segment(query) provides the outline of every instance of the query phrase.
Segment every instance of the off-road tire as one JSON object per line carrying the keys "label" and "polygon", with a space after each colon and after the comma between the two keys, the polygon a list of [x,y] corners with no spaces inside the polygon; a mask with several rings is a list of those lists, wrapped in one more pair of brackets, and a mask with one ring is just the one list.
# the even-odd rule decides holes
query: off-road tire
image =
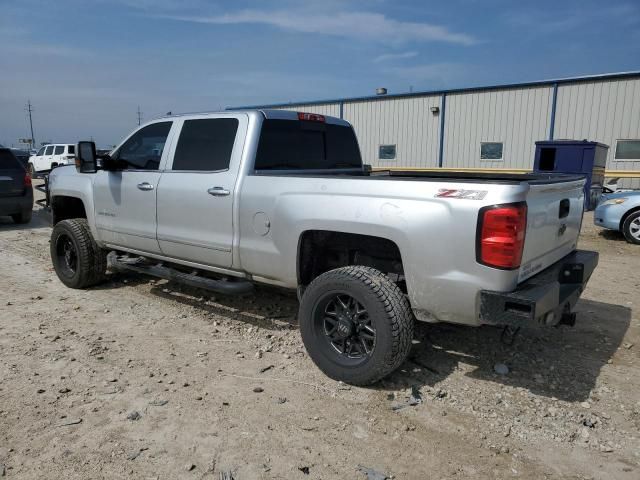
{"label": "off-road tire", "polygon": [[630,243],[635,244],[640,244],[640,239],[634,237],[631,232],[632,224],[635,220],[636,225],[640,216],[640,211],[636,211],[627,216],[623,224],[622,231],[624,235],[626,240]]}
{"label": "off-road tire", "polygon": [[11,215],[13,221],[17,224],[26,224],[30,222],[32,218],[32,211],[28,211],[23,213]]}
{"label": "off-road tire", "polygon": [[[406,359],[411,349],[415,320],[408,301],[400,288],[381,272],[371,267],[359,266],[349,266],[332,270],[317,277],[304,291],[299,310],[299,322],[302,339],[309,355],[316,365],[329,377],[354,385],[371,385],[396,370]],[[364,363],[353,366],[346,366],[338,361],[329,341],[314,327],[315,313],[323,298],[337,292],[345,292],[356,299],[366,308],[372,321],[375,325],[376,337],[374,348]]]}
{"label": "off-road tire", "polygon": [[[72,219],[62,220],[54,226],[51,236],[50,249],[53,266],[60,280],[68,287],[76,289],[83,289],[97,284],[105,280],[107,267],[107,252],[97,246],[85,218]],[[66,271],[57,253],[57,246],[59,238],[63,235],[70,239],[75,249],[77,257],[77,267],[71,276]]]}

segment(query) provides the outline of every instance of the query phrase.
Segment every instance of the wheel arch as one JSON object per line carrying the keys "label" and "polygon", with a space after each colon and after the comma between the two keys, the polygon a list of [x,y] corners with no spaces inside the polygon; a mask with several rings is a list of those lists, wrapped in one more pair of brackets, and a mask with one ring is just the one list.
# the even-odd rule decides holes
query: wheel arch
{"label": "wheel arch", "polygon": [[51,198],[52,222],[55,225],[63,220],[75,218],[82,218],[87,219],[87,211],[82,198],[66,195],[56,195]]}
{"label": "wheel arch", "polygon": [[623,227],[626,220],[632,214],[640,211],[640,205],[637,206],[632,208],[626,212],[625,212],[620,221],[619,228],[619,229],[622,233]]}
{"label": "wheel arch", "polygon": [[397,278],[404,277],[404,266],[400,247],[394,240],[381,236],[321,229],[309,229],[299,233],[296,262],[296,269],[298,285],[305,286],[311,283],[318,275],[337,268],[356,265],[372,267],[386,274],[395,274]]}

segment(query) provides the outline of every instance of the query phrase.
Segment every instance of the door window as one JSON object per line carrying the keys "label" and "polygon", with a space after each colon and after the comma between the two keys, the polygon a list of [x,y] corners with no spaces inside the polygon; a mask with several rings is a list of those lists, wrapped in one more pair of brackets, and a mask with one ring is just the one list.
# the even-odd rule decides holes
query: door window
{"label": "door window", "polygon": [[172,124],[172,122],[159,122],[147,126],[139,130],[130,137],[111,157],[130,169],[158,170],[159,168],[163,150]]}
{"label": "door window", "polygon": [[47,147],[41,147],[37,153],[37,156],[41,156],[43,155],[46,148]]}
{"label": "door window", "polygon": [[64,146],[60,145],[61,146],[55,146],[55,150],[54,154],[57,155],[62,155],[64,151]]}
{"label": "door window", "polygon": [[185,120],[176,149],[172,170],[177,171],[221,171],[229,168],[233,148],[239,121],[235,118],[220,118],[216,119]]}
{"label": "door window", "polygon": [[52,146],[47,146],[45,153],[45,155],[51,155],[53,151],[54,147],[51,145]]}

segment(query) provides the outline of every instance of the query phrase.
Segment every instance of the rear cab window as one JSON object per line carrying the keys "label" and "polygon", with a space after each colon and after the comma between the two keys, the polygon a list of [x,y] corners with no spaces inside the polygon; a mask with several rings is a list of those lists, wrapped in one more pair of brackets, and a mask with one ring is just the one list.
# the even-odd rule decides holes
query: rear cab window
{"label": "rear cab window", "polygon": [[70,155],[75,155],[75,145],[68,145],[67,148],[67,154]]}
{"label": "rear cab window", "polygon": [[273,119],[264,119],[256,156],[255,167],[256,172],[314,170],[362,169],[362,162],[356,137],[353,129],[349,126],[314,121]]}

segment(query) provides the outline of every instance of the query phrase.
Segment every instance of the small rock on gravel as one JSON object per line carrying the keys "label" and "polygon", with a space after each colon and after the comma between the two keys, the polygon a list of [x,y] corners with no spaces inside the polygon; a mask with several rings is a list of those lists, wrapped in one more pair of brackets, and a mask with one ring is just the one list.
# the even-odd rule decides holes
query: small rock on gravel
{"label": "small rock on gravel", "polygon": [[254,389],[253,387],[253,392],[258,393],[260,393],[264,391],[265,390],[261,387],[255,387]]}
{"label": "small rock on gravel", "polygon": [[131,421],[136,421],[140,419],[141,418],[141,414],[137,411],[133,411],[129,413],[126,418]]}
{"label": "small rock on gravel", "polygon": [[185,470],[189,472],[189,471],[193,471],[196,467],[196,465],[191,463],[189,463],[185,465]]}
{"label": "small rock on gravel", "polygon": [[493,368],[495,373],[499,374],[500,375],[506,375],[509,373],[509,369],[507,365],[503,363],[496,363]]}

